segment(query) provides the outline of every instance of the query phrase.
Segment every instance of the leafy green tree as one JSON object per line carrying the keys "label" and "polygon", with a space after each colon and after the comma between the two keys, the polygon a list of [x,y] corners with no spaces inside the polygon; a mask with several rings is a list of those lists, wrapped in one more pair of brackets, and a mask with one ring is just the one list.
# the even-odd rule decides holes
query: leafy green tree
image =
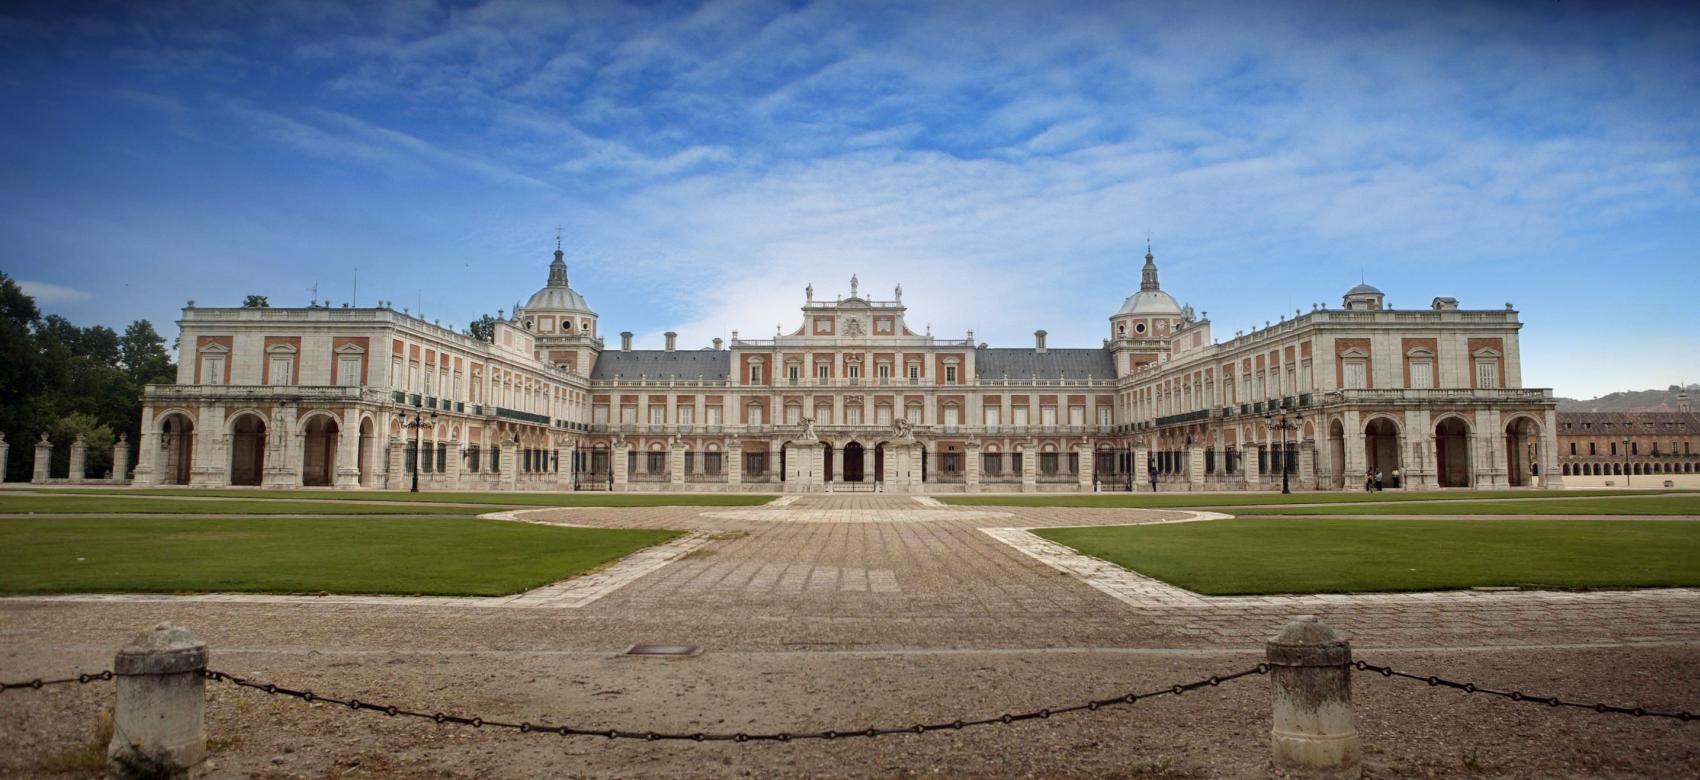
{"label": "leafy green tree", "polygon": [[472,336],[479,340],[487,342],[493,341],[496,319],[490,315],[485,314],[470,323],[470,331]]}
{"label": "leafy green tree", "polygon": [[40,321],[40,312],[33,301],[5,272],[0,272],[0,430],[6,434],[12,449],[4,479],[12,481],[29,479],[30,467],[28,455],[21,455],[35,439],[36,423],[47,380],[43,358],[33,332]]}
{"label": "leafy green tree", "polygon": [[119,342],[119,357],[118,362],[133,383],[140,385],[152,383],[171,383],[175,376],[175,369],[162,337],[147,320],[139,320],[128,326]]}
{"label": "leafy green tree", "polygon": [[269,301],[267,296],[249,294],[245,299],[241,305],[244,308],[269,308]]}

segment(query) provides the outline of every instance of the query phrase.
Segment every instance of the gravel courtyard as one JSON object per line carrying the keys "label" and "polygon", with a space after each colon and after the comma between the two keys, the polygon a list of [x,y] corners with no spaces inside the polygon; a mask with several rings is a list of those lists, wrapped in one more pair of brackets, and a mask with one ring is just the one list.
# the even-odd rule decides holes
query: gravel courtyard
{"label": "gravel courtyard", "polygon": [[[1403,669],[1570,699],[1692,710],[1700,706],[1700,592],[1674,591],[1577,594],[1499,593],[1293,598],[1171,599],[1149,589],[1090,582],[982,529],[1177,521],[1192,513],[1162,510],[946,507],[910,498],[809,496],[782,506],[534,510],[525,520],[608,527],[701,530],[709,541],[582,605],[499,610],[473,603],[196,597],[0,599],[0,680],[108,668],[116,646],[162,619],[190,627],[212,647],[212,668],[324,694],[513,721],[645,731],[813,731],[944,722],[1074,703],[1241,670],[1261,660],[1261,643],[1293,614],[1314,613],[1351,636],[1357,657]],[[1269,701],[1267,678],[1251,677],[1186,694],[1006,726],[828,742],[676,744],[508,733],[396,719],[211,684],[208,720],[213,776],[311,777],[728,776],[1003,776],[1254,777],[1266,775]],[[1370,777],[1700,776],[1700,725],[1555,709],[1358,674],[1355,693]],[[76,765],[72,757],[96,737],[109,685],[2,694],[0,773],[33,776]],[[621,654],[638,641],[698,645],[696,658],[638,658]]]}

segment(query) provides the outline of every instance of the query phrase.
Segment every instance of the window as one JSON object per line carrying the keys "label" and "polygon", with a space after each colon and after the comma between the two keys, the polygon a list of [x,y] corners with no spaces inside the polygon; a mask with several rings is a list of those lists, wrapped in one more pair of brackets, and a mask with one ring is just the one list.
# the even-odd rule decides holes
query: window
{"label": "window", "polygon": [[824,425],[831,424],[832,416],[832,407],[827,405],[818,405],[815,409],[815,423]]}
{"label": "window", "polygon": [[1071,406],[1069,410],[1069,424],[1072,426],[1085,426],[1085,407],[1081,406]]}
{"label": "window", "polygon": [[1569,454],[1573,456],[1578,454],[1577,451],[1577,446],[1575,442],[1571,442],[1569,446]]}
{"label": "window", "polygon": [[710,406],[705,409],[707,425],[716,426],[721,425],[722,415],[722,408],[719,406]]}
{"label": "window", "polygon": [[861,366],[857,363],[852,363],[847,366],[847,378],[854,380],[858,380],[861,376]]}
{"label": "window", "polygon": [[764,419],[763,408],[759,405],[754,405],[747,408],[748,414],[749,425],[756,426],[764,425]]}
{"label": "window", "polygon": [[908,377],[911,382],[918,382],[920,375],[920,365],[917,363],[910,363],[908,366]]}
{"label": "window", "polygon": [[848,425],[862,425],[862,409],[860,405],[851,405],[846,407],[845,422]]}
{"label": "window", "polygon": [[997,426],[1001,424],[1001,407],[989,406],[984,409],[984,424],[988,426]]}
{"label": "window", "polygon": [[637,421],[637,407],[632,404],[628,404],[621,407],[621,423],[628,425],[635,425]]}
{"label": "window", "polygon": [[995,476],[1001,474],[1002,457],[1000,453],[985,453],[982,457],[983,461],[982,470],[985,474]]}
{"label": "window", "polygon": [[876,424],[880,426],[890,426],[893,421],[892,409],[890,405],[882,405],[876,406]]}
{"label": "window", "polygon": [[799,425],[801,421],[801,407],[794,404],[792,405],[787,405],[785,409],[785,423],[789,425]]}
{"label": "window", "polygon": [[883,384],[889,381],[891,373],[891,368],[889,363],[879,363],[876,369],[878,379]]}
{"label": "window", "polygon": [[600,425],[606,425],[609,421],[609,407],[606,405],[599,404],[593,406],[593,416],[592,423]]}
{"label": "window", "polygon": [[1019,426],[1025,426],[1029,424],[1029,408],[1024,405],[1017,405],[1012,408],[1012,425]]}
{"label": "window", "polygon": [[283,353],[273,353],[269,359],[269,372],[270,384],[281,386],[292,384],[291,372],[294,362],[292,355]]}
{"label": "window", "polygon": [[792,384],[796,384],[800,377],[800,365],[796,363],[792,363],[787,365],[787,377]]}
{"label": "window", "polygon": [[1106,427],[1111,425],[1111,409],[1107,406],[1100,406],[1098,409],[1098,425]]}
{"label": "window", "polygon": [[817,364],[817,380],[822,383],[827,383],[830,379],[830,367],[825,364]]}
{"label": "window", "polygon": [[648,407],[649,415],[649,423],[652,425],[661,425],[665,423],[665,406],[652,404]]}
{"label": "window", "polygon": [[1042,406],[1040,410],[1041,415],[1040,425],[1048,427],[1057,425],[1057,414],[1055,406]]}
{"label": "window", "polygon": [[960,410],[958,406],[951,404],[944,407],[944,425],[948,427],[954,427],[960,425]]}
{"label": "window", "polygon": [[1410,365],[1410,388],[1415,389],[1429,389],[1433,388],[1432,371],[1432,362],[1426,359],[1413,360]]}
{"label": "window", "polygon": [[947,365],[945,368],[945,382],[948,384],[956,384],[958,380],[957,366],[953,365]]}
{"label": "window", "polygon": [[754,384],[760,384],[762,377],[762,367],[760,363],[751,363],[749,366],[749,383]]}
{"label": "window", "polygon": [[1497,364],[1491,360],[1478,360],[1476,367],[1477,388],[1494,388],[1498,386],[1497,371]]}
{"label": "window", "polygon": [[202,357],[202,383],[209,385],[224,385],[225,367],[225,356],[221,354],[207,354]]}
{"label": "window", "polygon": [[912,425],[920,425],[922,422],[922,408],[919,404],[909,405],[906,409],[906,418]]}
{"label": "window", "polygon": [[677,408],[677,414],[678,424],[683,425],[694,425],[694,405],[684,405]]}
{"label": "window", "polygon": [[[338,385],[348,387],[360,385],[364,356],[357,354],[343,354],[338,357],[337,380]],[[457,375],[456,385],[457,393],[459,384]]]}
{"label": "window", "polygon": [[1344,364],[1344,387],[1350,389],[1361,389],[1366,387],[1366,363],[1362,360],[1347,360]]}
{"label": "window", "polygon": [[1591,441],[1588,445],[1589,455],[1597,455],[1597,444]]}

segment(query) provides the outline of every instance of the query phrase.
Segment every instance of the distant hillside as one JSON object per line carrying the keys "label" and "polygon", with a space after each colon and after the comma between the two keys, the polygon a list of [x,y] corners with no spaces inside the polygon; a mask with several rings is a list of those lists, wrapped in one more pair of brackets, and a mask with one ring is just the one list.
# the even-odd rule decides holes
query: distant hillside
{"label": "distant hillside", "polygon": [[[1676,411],[1676,397],[1680,389],[1678,385],[1671,385],[1667,389],[1617,392],[1589,400],[1580,400],[1558,397],[1558,412],[1590,412]],[[1687,387],[1692,402],[1700,401],[1700,385],[1692,384]]]}

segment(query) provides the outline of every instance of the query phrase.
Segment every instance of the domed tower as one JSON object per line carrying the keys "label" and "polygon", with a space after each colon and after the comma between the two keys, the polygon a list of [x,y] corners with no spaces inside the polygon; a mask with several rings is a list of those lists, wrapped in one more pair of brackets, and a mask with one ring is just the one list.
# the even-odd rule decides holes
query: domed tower
{"label": "domed tower", "polygon": [[1187,326],[1189,314],[1171,295],[1161,289],[1154,257],[1148,244],[1141,275],[1140,290],[1127,298],[1119,311],[1110,317],[1111,333],[1108,342],[1115,353],[1118,375],[1124,375],[1140,365],[1158,360],[1160,354],[1171,350],[1170,338]]}
{"label": "domed tower", "polygon": [[582,295],[570,287],[564,253],[558,245],[551,264],[546,285],[533,294],[515,315],[520,326],[535,335],[538,359],[581,374],[588,374],[601,348],[601,341],[597,335],[598,319]]}
{"label": "domed tower", "polygon": [[1347,292],[1343,297],[1343,307],[1347,310],[1357,310],[1374,311],[1383,309],[1385,301],[1384,293],[1377,288],[1366,283],[1361,283]]}

